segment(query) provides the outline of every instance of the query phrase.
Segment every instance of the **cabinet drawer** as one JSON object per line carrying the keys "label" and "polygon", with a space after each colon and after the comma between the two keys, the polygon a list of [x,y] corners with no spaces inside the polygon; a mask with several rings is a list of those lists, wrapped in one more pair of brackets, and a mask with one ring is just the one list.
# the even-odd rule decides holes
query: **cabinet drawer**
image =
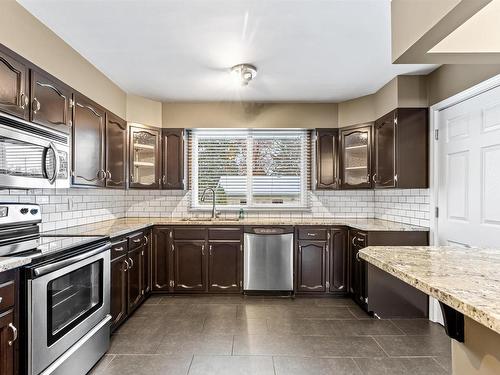
{"label": "cabinet drawer", "polygon": [[298,231],[298,236],[299,240],[327,240],[327,229],[307,228],[299,228]]}
{"label": "cabinet drawer", "polygon": [[241,238],[241,228],[209,228],[209,239],[214,240],[240,240]]}
{"label": "cabinet drawer", "polygon": [[204,240],[206,235],[206,229],[204,228],[174,228],[173,232],[173,236],[175,240]]}
{"label": "cabinet drawer", "polygon": [[145,243],[145,236],[144,232],[139,232],[141,233],[138,233],[128,237],[128,246],[129,250],[133,250],[141,246]]}
{"label": "cabinet drawer", "polygon": [[2,311],[14,305],[15,297],[15,284],[13,280],[7,282],[0,285],[0,311]]}
{"label": "cabinet drawer", "polygon": [[111,252],[111,259],[114,259],[120,256],[125,254],[128,250],[128,243],[127,239],[125,239],[118,242],[116,242],[112,243]]}

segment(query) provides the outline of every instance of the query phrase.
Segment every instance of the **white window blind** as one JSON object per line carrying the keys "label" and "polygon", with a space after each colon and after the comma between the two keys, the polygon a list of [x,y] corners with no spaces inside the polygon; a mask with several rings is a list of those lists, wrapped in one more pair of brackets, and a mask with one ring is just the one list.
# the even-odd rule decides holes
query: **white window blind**
{"label": "white window blind", "polygon": [[215,189],[217,198],[216,202],[218,206],[229,208],[279,208],[305,208],[309,206],[308,191],[310,184],[310,131],[301,129],[286,130],[232,129],[194,129],[188,132],[189,139],[188,146],[190,185],[192,192],[192,208],[204,208],[211,205],[211,196],[204,202],[200,201],[203,191],[207,188]]}

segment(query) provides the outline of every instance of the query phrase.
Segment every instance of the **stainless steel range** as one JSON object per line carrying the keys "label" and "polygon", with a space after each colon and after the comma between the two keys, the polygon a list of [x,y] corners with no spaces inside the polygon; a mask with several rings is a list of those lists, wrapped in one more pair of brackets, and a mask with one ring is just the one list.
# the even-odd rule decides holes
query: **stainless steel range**
{"label": "stainless steel range", "polygon": [[86,374],[107,350],[109,346],[110,312],[110,241],[105,237],[82,236],[68,237],[46,237],[40,236],[37,223],[41,221],[40,209],[37,205],[23,204],[0,204],[0,256],[8,254],[11,256],[30,257],[33,261],[22,270],[21,337],[22,342],[21,353],[25,367],[22,372],[29,375],[50,374]]}

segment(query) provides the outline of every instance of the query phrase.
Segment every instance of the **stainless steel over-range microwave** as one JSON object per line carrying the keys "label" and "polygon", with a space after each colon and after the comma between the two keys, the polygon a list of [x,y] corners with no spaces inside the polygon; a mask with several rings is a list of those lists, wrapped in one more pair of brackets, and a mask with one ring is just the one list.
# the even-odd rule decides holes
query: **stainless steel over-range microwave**
{"label": "stainless steel over-range microwave", "polygon": [[70,156],[70,135],[31,123],[0,112],[0,187],[25,189],[36,188],[67,188],[70,184],[69,160]]}

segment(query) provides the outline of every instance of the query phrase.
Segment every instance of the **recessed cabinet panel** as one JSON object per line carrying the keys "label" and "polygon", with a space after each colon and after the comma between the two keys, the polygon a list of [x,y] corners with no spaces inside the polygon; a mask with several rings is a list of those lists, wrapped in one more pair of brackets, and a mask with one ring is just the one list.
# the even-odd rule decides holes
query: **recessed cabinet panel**
{"label": "recessed cabinet panel", "polygon": [[106,186],[114,188],[125,188],[126,184],[126,137],[127,131],[126,122],[118,117],[110,113],[107,113],[106,122]]}
{"label": "recessed cabinet panel", "polygon": [[209,281],[208,290],[211,292],[226,292],[238,292],[240,289],[240,257],[241,249],[239,241],[230,241],[224,242],[209,242]]}
{"label": "recessed cabinet panel", "polygon": [[72,98],[72,92],[67,86],[51,78],[47,75],[32,69],[31,74],[31,106],[30,117],[31,121],[40,125],[47,126],[59,131],[68,133],[70,131],[71,119],[71,111],[70,102]]}
{"label": "recessed cabinet panel", "polygon": [[152,256],[152,291],[169,291],[170,287],[170,278],[169,276],[171,247],[174,245],[170,243],[169,237],[172,230],[169,228],[158,227],[153,229]]}
{"label": "recessed cabinet panel", "polygon": [[302,292],[326,292],[326,270],[325,263],[327,243],[322,241],[299,241],[298,246],[298,252],[297,265],[298,269],[297,276],[297,291]]}
{"label": "recessed cabinet panel", "polygon": [[331,231],[332,244],[331,245],[329,264],[330,262],[330,273],[329,277],[330,281],[330,293],[346,293],[347,291],[347,249],[347,229],[338,229],[336,228]]}
{"label": "recessed cabinet panel", "polygon": [[130,187],[137,188],[158,188],[160,183],[159,170],[160,161],[159,157],[160,153],[160,130],[153,128],[144,128],[133,126],[130,129],[130,141],[129,145],[130,159]]}
{"label": "recessed cabinet panel", "polygon": [[72,169],[73,177],[73,184],[77,185],[98,186],[104,186],[106,175],[104,168],[104,141],[105,111],[83,96],[75,95],[75,105],[73,109],[73,135],[72,139],[73,145]]}
{"label": "recessed cabinet panel", "polygon": [[371,162],[372,144],[371,140],[372,132],[372,125],[359,126],[341,129],[341,142],[342,146],[341,163],[342,167],[341,172],[342,188],[371,188]]}
{"label": "recessed cabinet panel", "polygon": [[396,137],[395,112],[392,112],[376,122],[375,123],[375,171],[373,178],[376,187],[395,187],[396,163]]}
{"label": "recessed cabinet panel", "polygon": [[28,80],[28,67],[23,63],[15,59],[2,51],[0,51],[0,110],[9,114],[20,117],[24,119],[29,119],[29,103]]}
{"label": "recessed cabinet panel", "polygon": [[184,187],[183,181],[184,175],[184,166],[183,129],[162,129],[163,147],[163,153],[162,189],[183,189]]}
{"label": "recessed cabinet panel", "polygon": [[338,174],[338,129],[318,129],[317,132],[316,154],[317,168],[316,172],[317,174],[317,179],[316,189],[334,189],[338,188],[339,177]]}
{"label": "recessed cabinet panel", "polygon": [[189,292],[204,291],[206,290],[206,250],[207,252],[205,241],[174,241],[174,290],[177,291]]}
{"label": "recessed cabinet panel", "polygon": [[127,313],[127,264],[126,255],[114,259],[111,263],[111,298],[110,311],[112,318],[112,330],[116,328],[126,317]]}
{"label": "recessed cabinet panel", "polygon": [[142,301],[144,295],[143,282],[143,267],[142,246],[136,249],[128,252],[128,256],[129,268],[127,272],[128,274],[128,312],[131,313]]}

